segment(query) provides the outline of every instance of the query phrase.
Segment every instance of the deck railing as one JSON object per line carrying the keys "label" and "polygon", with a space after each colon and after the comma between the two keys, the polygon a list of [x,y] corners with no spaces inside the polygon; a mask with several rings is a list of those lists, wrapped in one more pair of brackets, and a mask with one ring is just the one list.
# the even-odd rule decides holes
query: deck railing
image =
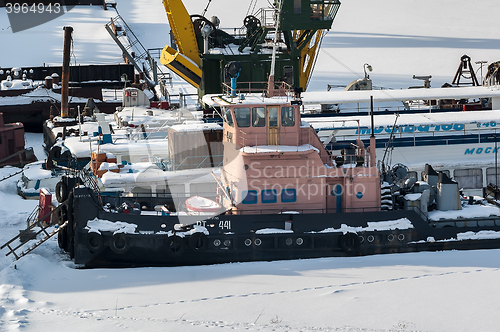
{"label": "deck railing", "polygon": [[[265,93],[268,88],[268,82],[237,82],[236,89],[236,97],[230,97],[233,98],[240,98],[241,95],[245,95],[253,93],[262,93],[262,97],[265,98]],[[293,89],[291,85],[285,82],[274,82],[274,87],[275,91],[278,91],[278,95],[282,96],[286,96],[288,102],[288,98],[293,98]],[[223,90],[223,94],[231,96],[233,90],[230,84],[224,82],[222,85]]]}

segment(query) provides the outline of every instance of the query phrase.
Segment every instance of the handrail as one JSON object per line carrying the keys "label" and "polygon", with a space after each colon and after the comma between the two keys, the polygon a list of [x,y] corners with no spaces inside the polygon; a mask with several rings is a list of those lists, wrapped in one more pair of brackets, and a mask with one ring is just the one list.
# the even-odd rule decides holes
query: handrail
{"label": "handrail", "polygon": [[[292,204],[289,209],[282,209],[276,208],[277,209],[268,208],[270,209],[247,210],[233,210],[233,209],[226,211],[226,214],[236,215],[251,214],[274,214],[278,213],[281,214],[291,214],[295,213],[300,214],[324,214],[328,211],[333,209],[318,208],[304,209],[295,209]],[[381,211],[381,206],[375,206],[373,207],[351,208],[343,208],[341,212],[344,213],[355,213],[374,212]]]}
{"label": "handrail", "polygon": [[[259,93],[267,91],[268,82],[259,81],[261,82],[237,82],[237,86],[236,88],[238,96],[242,94]],[[285,82],[274,82],[275,90],[282,92],[279,94],[291,98],[293,95],[293,89],[291,85]],[[227,95],[231,95],[232,90],[231,86],[224,82],[222,84],[223,94]]]}
{"label": "handrail", "polygon": [[[216,165],[210,166],[208,167],[218,167],[222,165],[223,161],[223,155],[209,155],[205,156],[188,156],[183,159],[179,164],[173,166],[174,170],[178,170],[182,167],[188,167],[188,169],[195,169],[204,168],[203,166],[206,162],[208,159],[210,164],[218,158],[220,158],[221,161]],[[204,159],[200,162],[192,163],[184,163],[189,160],[198,159],[202,158]],[[191,166],[195,166],[196,167],[191,167]]]}

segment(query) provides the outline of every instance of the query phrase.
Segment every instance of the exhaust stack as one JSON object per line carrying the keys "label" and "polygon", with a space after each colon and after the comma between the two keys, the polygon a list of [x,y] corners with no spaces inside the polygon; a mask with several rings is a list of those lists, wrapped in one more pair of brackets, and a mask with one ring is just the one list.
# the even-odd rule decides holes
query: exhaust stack
{"label": "exhaust stack", "polygon": [[69,117],[68,94],[69,96],[69,68],[71,48],[71,44],[73,28],[69,26],[63,27],[64,33],[63,63],[62,71],[61,104],[61,117],[65,118]]}

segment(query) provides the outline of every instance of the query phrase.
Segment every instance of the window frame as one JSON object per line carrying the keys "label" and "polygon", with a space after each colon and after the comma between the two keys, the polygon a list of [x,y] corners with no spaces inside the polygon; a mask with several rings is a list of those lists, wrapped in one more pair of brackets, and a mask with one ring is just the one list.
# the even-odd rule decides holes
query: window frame
{"label": "window frame", "polygon": [[[295,108],[292,106],[283,106],[285,107],[281,107],[281,126],[284,127],[294,127],[296,122],[295,119]],[[290,112],[287,110],[290,109],[292,110],[292,118],[293,124],[287,124],[287,122],[285,122],[285,119],[289,119],[283,115],[286,113]],[[284,113],[284,109],[286,109],[285,111]]]}
{"label": "window frame", "polygon": [[231,110],[231,108],[225,108],[224,117],[226,121],[226,122],[230,127],[234,127],[234,121],[233,116]]}
{"label": "window frame", "polygon": [[[257,190],[244,190],[246,191],[242,191],[242,204],[256,204],[258,201],[258,194]],[[251,201],[246,201],[247,198],[249,194],[253,194],[254,195],[254,199]]]}
{"label": "window frame", "polygon": [[[281,202],[286,203],[293,203],[297,201],[297,196],[296,189],[294,188],[284,188],[286,189],[282,189],[281,192],[280,197],[281,195]],[[293,199],[283,199],[283,193],[286,192],[293,192]],[[289,195],[288,193],[287,195]]]}
{"label": "window frame", "polygon": [[[251,117],[252,127],[261,128],[266,127],[266,111],[265,107],[253,107]],[[259,117],[258,119],[262,119],[264,120],[262,125],[257,126],[255,120],[255,115],[257,115],[257,109],[262,109],[264,112],[263,117]]]}
{"label": "window frame", "polygon": [[[252,109],[249,107],[237,107],[232,110],[234,110],[234,114],[237,126],[243,128],[247,128],[251,126],[252,118]],[[244,110],[248,110],[248,117],[247,119],[241,118],[238,117],[238,114]],[[247,125],[242,125],[240,121],[247,120],[249,120],[248,121]]]}
{"label": "window frame", "polygon": [[[276,203],[277,201],[277,193],[276,189],[265,189],[261,191],[261,202],[265,204],[269,204]],[[266,199],[265,200],[264,195],[268,193],[272,193],[273,197],[273,199]]]}

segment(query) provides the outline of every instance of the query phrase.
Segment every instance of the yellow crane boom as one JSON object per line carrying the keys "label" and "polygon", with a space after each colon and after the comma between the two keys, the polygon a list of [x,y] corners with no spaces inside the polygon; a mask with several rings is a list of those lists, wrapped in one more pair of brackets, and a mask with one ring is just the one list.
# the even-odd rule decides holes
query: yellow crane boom
{"label": "yellow crane boom", "polygon": [[200,68],[201,62],[196,36],[190,16],[181,0],[163,0],[163,2],[173,36],[179,51],[176,51],[168,45],[163,49],[160,59],[161,63],[180,76],[195,87],[198,88],[201,81],[202,72]]}

